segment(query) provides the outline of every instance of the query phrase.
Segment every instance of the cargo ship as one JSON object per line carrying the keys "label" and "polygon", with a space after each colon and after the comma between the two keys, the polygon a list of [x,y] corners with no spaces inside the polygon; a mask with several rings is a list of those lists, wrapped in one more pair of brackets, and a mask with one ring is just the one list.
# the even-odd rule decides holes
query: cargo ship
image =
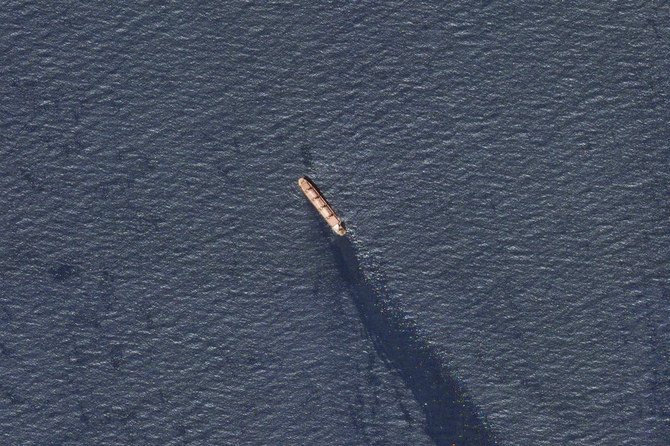
{"label": "cargo ship", "polygon": [[337,234],[341,236],[345,235],[346,231],[344,224],[337,216],[331,207],[313,182],[306,177],[302,177],[297,181],[304,194],[325,220],[333,231]]}

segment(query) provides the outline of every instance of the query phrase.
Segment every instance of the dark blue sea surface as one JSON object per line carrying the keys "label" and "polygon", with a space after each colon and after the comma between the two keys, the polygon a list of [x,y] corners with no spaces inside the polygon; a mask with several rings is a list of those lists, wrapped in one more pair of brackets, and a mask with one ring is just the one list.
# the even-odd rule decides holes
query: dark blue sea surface
{"label": "dark blue sea surface", "polygon": [[[670,3],[666,2],[367,2],[54,2],[11,1],[0,13],[0,445],[177,444],[248,445],[428,445],[432,444],[571,445],[667,445],[670,432]],[[346,239],[333,235],[298,189],[297,178],[309,174],[348,224]]]}

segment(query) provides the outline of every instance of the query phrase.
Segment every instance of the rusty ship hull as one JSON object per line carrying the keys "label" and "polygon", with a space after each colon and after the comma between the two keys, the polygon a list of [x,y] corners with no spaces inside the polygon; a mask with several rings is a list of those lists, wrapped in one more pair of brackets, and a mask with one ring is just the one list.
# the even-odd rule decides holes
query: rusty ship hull
{"label": "rusty ship hull", "polygon": [[343,223],[339,217],[337,216],[332,208],[313,182],[306,177],[302,177],[298,181],[299,186],[305,195],[335,233],[341,236],[345,235],[346,231]]}

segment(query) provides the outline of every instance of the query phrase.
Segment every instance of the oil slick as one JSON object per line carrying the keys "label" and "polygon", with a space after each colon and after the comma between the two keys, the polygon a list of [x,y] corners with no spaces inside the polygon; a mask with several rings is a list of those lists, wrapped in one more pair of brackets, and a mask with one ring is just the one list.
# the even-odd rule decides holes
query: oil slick
{"label": "oil slick", "polygon": [[[359,251],[352,242],[351,237],[332,237],[324,229],[324,235],[328,240],[338,271],[350,290],[353,300],[366,332],[373,343],[377,354],[398,373],[412,393],[425,415],[426,432],[437,445],[458,446],[491,446],[499,443],[478,410],[446,368],[444,355],[422,337],[415,323],[404,313],[396,299],[388,293],[381,278],[359,262]],[[299,179],[299,185],[307,197],[335,233],[342,236],[346,233],[342,223],[311,180],[305,177]]]}
{"label": "oil slick", "polygon": [[330,246],[341,276],[349,286],[355,304],[365,329],[372,341],[378,354],[397,371],[425,413],[427,433],[437,445],[498,445],[497,441],[471,401],[446,369],[443,355],[422,338],[415,323],[407,317],[396,300],[388,293],[379,278],[372,278],[370,272],[364,270],[359,261],[356,248],[348,237],[330,237]]}

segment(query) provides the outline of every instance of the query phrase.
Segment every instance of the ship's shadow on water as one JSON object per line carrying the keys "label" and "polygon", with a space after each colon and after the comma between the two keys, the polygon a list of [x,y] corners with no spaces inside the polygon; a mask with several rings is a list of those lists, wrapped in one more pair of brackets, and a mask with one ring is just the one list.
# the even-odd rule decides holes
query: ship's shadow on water
{"label": "ship's shadow on water", "polygon": [[439,445],[497,445],[493,435],[478,415],[476,407],[471,403],[445,368],[443,358],[437,350],[422,339],[415,324],[404,314],[396,301],[386,290],[378,279],[369,278],[360,263],[356,248],[348,237],[329,235],[330,244],[338,269],[352,291],[352,296],[366,330],[371,338],[379,355],[389,362],[398,372],[415,397],[426,416],[427,434]]}

